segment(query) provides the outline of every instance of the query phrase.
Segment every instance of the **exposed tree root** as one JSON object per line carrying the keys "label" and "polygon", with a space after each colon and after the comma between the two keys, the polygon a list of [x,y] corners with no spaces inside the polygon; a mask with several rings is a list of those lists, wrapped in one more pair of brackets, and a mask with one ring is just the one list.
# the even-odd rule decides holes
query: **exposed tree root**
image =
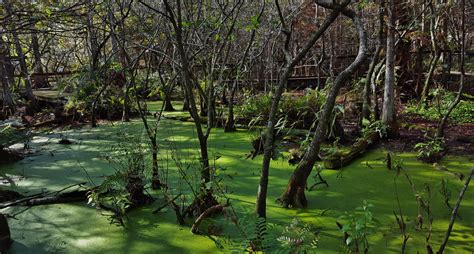
{"label": "exposed tree root", "polygon": [[191,231],[192,233],[197,234],[199,233],[199,229],[198,228],[202,221],[210,216],[214,214],[223,212],[224,207],[228,206],[226,205],[217,204],[205,210],[195,221],[192,226]]}

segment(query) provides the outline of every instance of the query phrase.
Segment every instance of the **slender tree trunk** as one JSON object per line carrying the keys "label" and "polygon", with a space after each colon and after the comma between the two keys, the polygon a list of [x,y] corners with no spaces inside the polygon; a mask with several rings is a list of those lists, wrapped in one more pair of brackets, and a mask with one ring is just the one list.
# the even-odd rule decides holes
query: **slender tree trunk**
{"label": "slender tree trunk", "polygon": [[[249,41],[242,57],[239,62],[237,69],[236,77],[233,83],[230,94],[230,98],[228,106],[228,117],[224,129],[225,132],[232,132],[236,130],[235,126],[234,111],[234,105],[235,95],[240,77],[241,72],[245,64],[245,61],[250,51],[250,49],[255,39],[256,33],[257,28],[255,27],[252,31]],[[265,1],[262,1],[262,6],[259,13],[257,17],[257,23],[259,23],[260,19],[263,14],[265,7]]]}
{"label": "slender tree trunk", "polygon": [[[441,254],[443,253],[448,241],[455,222],[460,205],[464,195],[469,185],[471,179],[474,173],[474,168],[472,168],[469,175],[466,180],[464,185],[460,193],[456,204],[452,212],[449,225],[443,241],[439,248],[439,249],[436,254]],[[463,5],[464,5],[464,0],[462,1]]]}
{"label": "slender tree trunk", "polygon": [[391,131],[397,131],[394,127],[396,124],[395,97],[395,58],[396,52],[395,52],[396,14],[396,4],[400,4],[395,0],[389,0],[388,12],[389,18],[387,33],[386,61],[385,74],[384,99],[383,104],[382,115],[382,119],[383,123],[391,129]]}
{"label": "slender tree trunk", "polygon": [[189,111],[190,109],[189,102],[187,98],[186,93],[187,92],[183,91],[183,104],[182,111]]}
{"label": "slender tree trunk", "polygon": [[[98,78],[96,74],[96,71],[98,67],[99,52],[99,48],[96,31],[94,27],[93,19],[94,9],[94,0],[89,0],[87,4],[87,9],[88,7],[86,18],[86,29],[88,37],[89,57],[90,64],[89,69],[89,82],[96,82]],[[108,86],[104,83],[96,96],[93,101],[91,107],[91,127],[97,127],[96,112],[96,108],[102,94]]]}
{"label": "slender tree trunk", "polygon": [[[343,14],[351,19],[357,30],[359,39],[359,49],[356,59],[344,70],[335,78],[325,103],[315,132],[312,140],[301,161],[296,168],[290,178],[286,190],[278,200],[284,207],[306,207],[307,202],[304,191],[307,180],[318,157],[321,144],[325,139],[327,135],[328,124],[332,114],[336,98],[340,88],[355,72],[363,63],[367,56],[367,37],[362,22],[355,12],[346,8],[342,12]],[[330,5],[323,5],[323,7],[329,8],[333,7]]]}
{"label": "slender tree trunk", "polygon": [[[15,21],[11,21],[12,27],[10,27],[16,52],[17,53],[20,66],[21,74],[24,80],[25,84],[26,92],[26,96],[29,101],[32,108],[36,108],[36,99],[33,93],[32,89],[32,85],[29,73],[26,62],[25,55],[22,48],[18,35],[15,25]],[[13,20],[13,11],[12,6],[10,0],[4,0],[4,5],[7,15]]]}
{"label": "slender tree trunk", "polygon": [[200,146],[201,162],[201,179],[202,193],[208,196],[212,193],[205,191],[207,182],[210,182],[210,169],[207,145],[207,137],[203,131],[199,114],[193,92],[193,81],[192,81],[188,59],[184,46],[182,30],[181,5],[181,0],[176,1],[176,14],[172,9],[167,0],[164,0],[164,4],[175,32],[176,43],[177,49],[180,59],[182,70],[182,80],[186,98],[189,103],[189,110],[192,118],[193,118]]}
{"label": "slender tree trunk", "polygon": [[[402,37],[400,36],[396,41],[394,46],[395,48],[395,66],[397,66],[396,72],[398,77],[396,81],[395,87],[397,87],[399,91],[405,88],[408,80],[412,78],[412,72],[410,69],[410,61],[412,56],[411,49],[412,41],[411,37],[407,36]],[[409,4],[407,1],[395,0],[395,24],[402,32],[404,34],[411,29],[410,21],[409,17],[410,13]]]}
{"label": "slender tree trunk", "polygon": [[384,70],[385,66],[384,61],[380,61],[377,68],[376,69],[371,81],[371,86],[373,105],[373,110],[372,108],[373,113],[373,117],[374,121],[376,121],[380,120],[380,110],[378,100],[378,94],[377,83],[381,78],[382,71]]}
{"label": "slender tree trunk", "polygon": [[0,81],[2,84],[2,95],[4,118],[13,113],[15,109],[14,104],[12,97],[10,88],[12,84],[11,74],[8,73],[11,68],[10,66],[12,65],[9,56],[9,47],[4,41],[0,32]]}
{"label": "slender tree trunk", "polygon": [[[35,31],[35,27],[33,24],[32,28],[31,39],[31,46],[33,53],[34,58],[33,73],[36,74],[42,74],[44,73],[41,59],[41,54],[39,42],[37,32]],[[46,77],[39,75],[34,75],[32,78],[32,82],[34,87],[39,88],[45,87],[48,85]]]}
{"label": "slender tree trunk", "polygon": [[423,39],[419,38],[418,38],[416,44],[415,42],[416,52],[416,60],[414,69],[415,75],[415,92],[417,97],[420,97],[422,92],[423,84],[423,80],[422,82],[423,76],[423,46],[421,40]]}
{"label": "slender tree trunk", "polygon": [[434,3],[430,2],[429,4],[431,12],[430,25],[430,35],[432,47],[432,55],[430,61],[428,73],[427,73],[422,92],[421,97],[420,103],[425,103],[426,99],[427,99],[433,78],[434,72],[438,63],[441,53],[438,45],[436,33],[438,27],[439,17],[436,16],[436,12],[435,8]]}
{"label": "slender tree trunk", "polygon": [[462,0],[461,3],[462,12],[461,25],[461,44],[460,67],[460,73],[461,71],[460,82],[458,92],[454,102],[452,102],[448,110],[442,118],[438,124],[437,131],[437,137],[440,138],[444,136],[444,130],[450,114],[459,103],[461,99],[464,87],[465,77],[465,57],[466,49],[465,42],[466,38],[465,17],[465,0]]}
{"label": "slender tree trunk", "polygon": [[376,91],[373,89],[371,89],[372,81],[374,74],[376,70],[376,66],[379,61],[381,52],[382,52],[384,35],[383,36],[384,28],[383,30],[384,24],[384,1],[386,0],[381,0],[379,8],[379,22],[378,41],[375,52],[371,61],[364,85],[363,96],[363,101],[362,114],[361,119],[365,119],[370,120],[370,111],[371,111],[370,107],[371,101],[370,99],[371,95],[371,91],[373,90],[375,91],[372,103],[374,104],[373,110],[377,102]]}
{"label": "slender tree trunk", "polygon": [[34,67],[33,69],[35,73],[44,73],[42,65],[40,47],[38,37],[36,31],[33,31],[31,35],[31,41],[34,58]]}
{"label": "slender tree trunk", "polygon": [[122,122],[129,122],[130,120],[130,101],[129,90],[128,82],[124,82],[124,100],[122,112]]}
{"label": "slender tree trunk", "polygon": [[[108,16],[111,32],[111,40],[112,48],[114,56],[113,57],[114,61],[120,62],[123,67],[129,66],[130,62],[127,55],[125,51],[125,41],[126,39],[124,34],[123,21],[120,25],[116,23],[116,19],[113,10],[113,5],[111,5],[108,11]],[[130,88],[128,83],[125,77],[122,87],[123,90],[124,102],[122,106],[122,122],[130,122]],[[123,70],[120,72],[126,77],[125,71]],[[118,32],[116,27],[119,26]],[[121,38],[119,38],[118,33],[119,33]]]}

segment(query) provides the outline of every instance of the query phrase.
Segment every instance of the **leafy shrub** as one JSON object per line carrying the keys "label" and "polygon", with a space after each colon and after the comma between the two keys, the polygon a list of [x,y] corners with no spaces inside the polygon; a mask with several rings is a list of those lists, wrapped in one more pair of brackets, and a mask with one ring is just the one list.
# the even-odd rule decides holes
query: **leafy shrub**
{"label": "leafy shrub", "polygon": [[[109,82],[106,88],[98,99],[96,107],[96,113],[98,117],[103,118],[111,117],[114,118],[121,117],[124,103],[124,93],[122,85],[118,85],[116,80],[114,78],[117,73],[122,73],[123,69],[114,63],[101,65],[96,72],[96,76],[91,77],[89,70],[86,68],[79,69],[77,73],[66,78],[62,79],[58,82],[58,89],[67,92],[72,91],[64,108],[67,111],[79,113],[81,115],[87,115],[91,113],[93,102],[104,85],[104,82]],[[136,79],[137,88],[140,92],[142,89],[142,81],[139,75]],[[130,97],[130,110],[133,113],[138,111],[134,108],[134,100]],[[130,88],[129,95],[133,96],[134,92],[133,88]]]}
{"label": "leafy shrub", "polygon": [[[279,127],[292,128],[310,128],[317,118],[322,105],[326,99],[325,91],[320,91],[308,89],[303,96],[297,96],[290,94],[283,94],[279,106],[277,117]],[[251,95],[246,95],[240,109],[237,113],[237,121],[251,125],[263,125],[268,118],[272,102],[272,96],[267,94],[262,94],[257,96]]]}
{"label": "leafy shrub", "polygon": [[388,126],[382,121],[375,121],[371,123],[368,123],[368,120],[364,119],[363,121],[364,125],[364,127],[362,130],[363,137],[366,137],[370,132],[374,131],[378,133],[381,139],[382,138],[387,137],[388,133]]}
{"label": "leafy shrub", "polygon": [[377,222],[370,210],[373,206],[373,205],[364,200],[363,202],[363,206],[356,208],[354,212],[346,212],[345,215],[340,216],[339,218],[346,221],[346,223],[342,224],[341,231],[347,236],[345,240],[346,245],[351,248],[351,252],[358,253],[367,253],[368,249],[369,249],[368,236],[375,232],[374,227]]}
{"label": "leafy shrub", "polygon": [[414,148],[418,151],[417,158],[425,162],[432,163],[437,161],[441,159],[443,155],[444,147],[444,138],[432,137],[425,135],[425,138],[428,140],[424,142],[417,143]]}
{"label": "leafy shrub", "polygon": [[121,145],[117,146],[115,153],[111,156],[106,156],[111,165],[118,165],[116,172],[112,175],[106,177],[104,181],[90,192],[88,198],[88,204],[97,207],[106,209],[113,212],[111,219],[111,223],[117,223],[123,226],[126,213],[130,208],[148,203],[153,199],[144,193],[145,178],[144,176],[145,168],[144,148],[139,144],[135,143],[131,147]]}
{"label": "leafy shrub", "polygon": [[[431,101],[426,107],[420,107],[417,102],[412,102],[407,105],[405,109],[405,113],[415,114],[427,119],[434,120],[439,120],[447,111],[453,101],[455,100],[456,94],[452,92],[441,89],[436,89],[431,91],[431,95],[432,95],[439,99],[439,101],[435,100]],[[461,100],[458,105],[454,108],[449,117],[449,120],[458,123],[474,123],[474,101],[472,101],[473,97],[467,94],[462,95],[470,100]]]}
{"label": "leafy shrub", "polygon": [[319,235],[318,235],[316,230],[295,217],[289,225],[285,227],[280,236],[276,239],[280,244],[280,246],[282,253],[304,253],[313,252],[318,246]]}
{"label": "leafy shrub", "polygon": [[215,242],[223,249],[225,244],[233,253],[314,253],[318,245],[319,235],[316,229],[296,218],[292,220],[290,224],[282,229],[274,224],[266,222],[265,218],[259,218],[254,215],[244,215],[238,218],[234,215],[231,219],[237,228],[237,232],[239,232],[240,236],[226,237],[223,242]]}

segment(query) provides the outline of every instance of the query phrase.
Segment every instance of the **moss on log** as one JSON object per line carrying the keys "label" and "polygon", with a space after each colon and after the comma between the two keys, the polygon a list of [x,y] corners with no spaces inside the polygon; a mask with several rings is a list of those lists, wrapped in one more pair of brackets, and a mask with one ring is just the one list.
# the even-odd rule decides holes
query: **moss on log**
{"label": "moss on log", "polygon": [[324,158],[324,164],[325,168],[330,169],[338,169],[343,167],[349,164],[354,160],[361,156],[368,148],[377,142],[380,138],[379,133],[374,131],[368,133],[365,137],[360,138],[357,142],[352,145],[350,150],[348,153],[341,155],[340,154],[328,157],[329,158]]}

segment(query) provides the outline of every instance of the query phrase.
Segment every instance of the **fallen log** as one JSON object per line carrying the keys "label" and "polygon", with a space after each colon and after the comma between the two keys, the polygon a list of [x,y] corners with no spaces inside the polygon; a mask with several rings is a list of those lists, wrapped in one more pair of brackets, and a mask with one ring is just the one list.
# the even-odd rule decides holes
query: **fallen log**
{"label": "fallen log", "polygon": [[68,192],[62,192],[73,187],[83,185],[84,183],[79,184],[75,184],[62,189],[61,190],[47,193],[38,193],[30,196],[24,197],[6,202],[0,203],[0,209],[1,209],[13,206],[33,206],[50,204],[63,203],[83,201],[87,200],[87,193],[93,189],[76,190]]}
{"label": "fallen log", "polygon": [[354,160],[361,156],[368,148],[377,142],[380,138],[379,133],[374,131],[368,133],[365,137],[360,138],[357,142],[352,145],[349,153],[342,155],[339,154],[324,158],[324,164],[325,168],[330,169],[338,169],[343,167],[349,164]]}
{"label": "fallen log", "polygon": [[21,205],[30,206],[34,206],[52,204],[67,203],[71,202],[86,201],[87,199],[87,194],[88,194],[90,190],[76,190],[69,192],[63,193],[53,196],[42,197],[34,198],[26,201]]}
{"label": "fallen log", "polygon": [[32,128],[38,128],[52,125],[57,124],[63,124],[72,121],[74,118],[74,114],[64,114],[66,115],[61,115],[54,118],[55,119],[50,119],[45,121],[36,123],[31,125]]}

